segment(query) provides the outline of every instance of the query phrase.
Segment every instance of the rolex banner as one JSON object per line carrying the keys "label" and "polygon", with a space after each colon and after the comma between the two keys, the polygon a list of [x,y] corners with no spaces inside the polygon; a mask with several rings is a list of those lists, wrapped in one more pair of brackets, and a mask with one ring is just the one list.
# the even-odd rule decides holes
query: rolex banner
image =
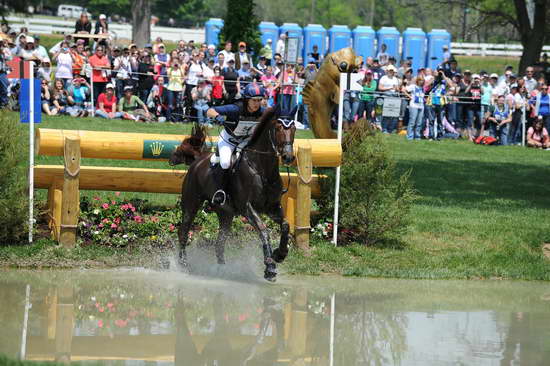
{"label": "rolex banner", "polygon": [[144,140],[143,145],[143,158],[148,159],[169,159],[172,153],[181,143],[181,141],[173,140]]}

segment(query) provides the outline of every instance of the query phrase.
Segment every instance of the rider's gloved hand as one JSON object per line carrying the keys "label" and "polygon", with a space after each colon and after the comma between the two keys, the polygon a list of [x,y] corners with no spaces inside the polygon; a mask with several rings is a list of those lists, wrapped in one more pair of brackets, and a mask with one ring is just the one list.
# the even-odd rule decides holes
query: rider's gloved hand
{"label": "rider's gloved hand", "polygon": [[226,119],[226,117],[224,115],[218,114],[214,119],[218,124],[223,125]]}

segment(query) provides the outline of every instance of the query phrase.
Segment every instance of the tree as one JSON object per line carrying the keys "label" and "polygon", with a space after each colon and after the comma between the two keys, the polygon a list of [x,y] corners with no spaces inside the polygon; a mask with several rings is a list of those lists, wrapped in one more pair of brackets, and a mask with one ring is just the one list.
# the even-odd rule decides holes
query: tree
{"label": "tree", "polygon": [[220,33],[220,44],[224,44],[227,40],[233,42],[233,47],[236,48],[238,42],[242,41],[247,44],[247,50],[257,55],[261,47],[260,37],[260,33],[258,29],[259,21],[254,12],[254,4],[253,0],[232,0],[228,5],[225,17],[224,18],[224,26]]}
{"label": "tree", "polygon": [[151,0],[132,0],[132,39],[135,44],[139,47],[144,47],[145,44],[150,42],[151,38]]}

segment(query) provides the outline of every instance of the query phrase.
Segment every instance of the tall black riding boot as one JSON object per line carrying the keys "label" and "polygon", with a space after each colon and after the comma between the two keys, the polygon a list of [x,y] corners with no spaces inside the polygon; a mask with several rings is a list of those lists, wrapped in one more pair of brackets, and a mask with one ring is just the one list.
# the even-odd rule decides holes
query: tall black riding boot
{"label": "tall black riding boot", "polygon": [[226,201],[227,195],[225,191],[226,189],[228,177],[230,172],[229,169],[224,169],[218,164],[213,171],[213,176],[215,184],[218,189],[213,195],[211,203],[218,205],[224,205]]}

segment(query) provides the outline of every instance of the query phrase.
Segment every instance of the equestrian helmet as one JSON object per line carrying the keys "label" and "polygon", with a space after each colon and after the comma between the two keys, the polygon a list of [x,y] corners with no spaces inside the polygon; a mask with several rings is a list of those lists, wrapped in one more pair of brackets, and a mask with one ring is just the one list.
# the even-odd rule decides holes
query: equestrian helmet
{"label": "equestrian helmet", "polygon": [[253,98],[264,98],[266,94],[265,89],[261,86],[257,84],[253,83],[251,83],[246,86],[243,93],[243,97],[246,99]]}

